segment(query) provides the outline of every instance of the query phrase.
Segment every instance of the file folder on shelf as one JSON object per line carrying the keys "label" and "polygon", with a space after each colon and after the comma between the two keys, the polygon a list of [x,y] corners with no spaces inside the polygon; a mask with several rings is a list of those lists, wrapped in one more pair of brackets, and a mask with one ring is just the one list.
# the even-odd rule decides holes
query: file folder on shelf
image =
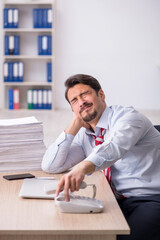
{"label": "file folder on shelf", "polygon": [[20,39],[18,35],[11,36],[10,34],[10,36],[6,35],[5,37],[4,48],[5,55],[19,55],[19,44],[20,40],[18,39]]}
{"label": "file folder on shelf", "polygon": [[47,98],[48,95],[48,91],[47,90],[43,90],[43,109],[47,109],[47,108],[48,96]]}
{"label": "file folder on shelf", "polygon": [[47,55],[48,53],[48,36],[43,36],[42,39],[42,51],[43,55]]}
{"label": "file folder on shelf", "polygon": [[16,82],[18,81],[18,64],[19,63],[15,62],[13,64],[13,81]]}
{"label": "file folder on shelf", "polygon": [[4,19],[3,17],[4,21],[4,28],[9,28],[8,17],[8,8],[4,8]]}
{"label": "file folder on shelf", "polygon": [[4,64],[4,72],[3,70],[4,76],[4,82],[8,82],[9,80],[9,73],[8,64],[6,61]]}
{"label": "file folder on shelf", "polygon": [[32,91],[33,90],[29,89],[27,91],[27,105],[28,109],[33,109],[33,96]]}
{"label": "file folder on shelf", "polygon": [[48,55],[52,55],[52,37],[50,36],[48,36]]}
{"label": "file folder on shelf", "polygon": [[23,62],[19,62],[18,67],[18,80],[19,82],[23,82],[24,78],[23,80],[24,76],[24,63]]}
{"label": "file folder on shelf", "polygon": [[52,36],[46,35],[42,35],[38,36],[38,54],[41,55],[51,55],[52,53]]}
{"label": "file folder on shelf", "polygon": [[37,90],[38,97],[37,95],[38,100],[37,103],[38,101],[37,105],[37,109],[43,109],[43,104],[42,106],[43,102],[43,96],[42,98],[43,94],[43,90]]}
{"label": "file folder on shelf", "polygon": [[19,18],[19,9],[17,8],[4,8],[4,28],[18,28]]}
{"label": "file folder on shelf", "polygon": [[24,74],[24,63],[22,62],[5,62],[4,65],[4,82],[23,82]]}
{"label": "file folder on shelf", "polygon": [[38,103],[38,94],[37,90],[33,90],[33,109],[37,109]]}
{"label": "file folder on shelf", "polygon": [[33,27],[36,28],[52,28],[52,9],[50,8],[34,8],[33,11]]}
{"label": "file folder on shelf", "polygon": [[12,14],[12,9],[8,9],[8,24],[9,28],[12,28],[13,17]]}
{"label": "file folder on shelf", "polygon": [[47,62],[47,80],[48,82],[52,82],[52,62]]}
{"label": "file folder on shelf", "polygon": [[13,89],[8,89],[8,106],[9,110],[13,110]]}
{"label": "file folder on shelf", "polygon": [[38,9],[33,9],[33,26],[34,28],[38,28]]}
{"label": "file folder on shelf", "polygon": [[9,82],[12,82],[13,80],[13,62],[10,62],[8,63],[9,67]]}
{"label": "file folder on shelf", "polygon": [[5,35],[4,40],[4,53],[5,55],[9,55],[9,36]]}
{"label": "file folder on shelf", "polygon": [[15,110],[19,109],[20,100],[19,99],[19,89],[14,89],[13,92],[13,109]]}
{"label": "file folder on shelf", "polygon": [[9,55],[13,55],[14,54],[15,46],[15,39],[14,41],[15,37],[13,36],[9,36]]}
{"label": "file folder on shelf", "polygon": [[49,90],[45,89],[28,89],[27,92],[27,108],[30,109],[52,109],[52,91],[50,88]]}
{"label": "file folder on shelf", "polygon": [[48,96],[47,109],[52,109],[52,91],[50,90],[48,90]]}
{"label": "file folder on shelf", "polygon": [[18,9],[14,9],[13,12],[13,23],[12,27],[17,28],[18,28],[19,16],[19,10]]}
{"label": "file folder on shelf", "polygon": [[19,55],[19,49],[20,39],[19,41],[20,37],[17,35],[15,35],[14,38],[14,44],[15,48],[14,51],[14,55]]}
{"label": "file folder on shelf", "polygon": [[47,22],[47,26],[48,28],[52,28],[52,9],[47,9],[48,17]]}

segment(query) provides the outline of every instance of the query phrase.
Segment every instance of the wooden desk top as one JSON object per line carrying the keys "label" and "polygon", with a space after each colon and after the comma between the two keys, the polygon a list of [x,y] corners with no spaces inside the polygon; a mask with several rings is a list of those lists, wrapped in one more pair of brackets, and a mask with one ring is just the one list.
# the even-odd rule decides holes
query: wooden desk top
{"label": "wooden desk top", "polygon": [[[23,199],[18,196],[23,180],[8,181],[3,178],[4,173],[0,175],[0,187],[1,191],[0,196],[0,235],[8,233],[24,234],[28,232],[32,232],[32,234],[52,234],[56,235],[61,234],[90,234],[94,235],[99,234],[129,234],[129,228],[117,203],[108,183],[107,182],[104,176],[101,172],[97,172],[90,176],[86,176],[85,181],[88,183],[95,183],[97,188],[97,193],[96,198],[102,200],[105,207],[103,213],[91,214],[77,214],[61,213],[54,203],[54,200],[32,199]],[[77,193],[80,195],[91,196],[90,191],[88,186],[87,188]],[[41,176],[52,176],[41,171],[35,171],[37,172],[32,172],[36,177]],[[58,180],[61,175],[55,175]]]}

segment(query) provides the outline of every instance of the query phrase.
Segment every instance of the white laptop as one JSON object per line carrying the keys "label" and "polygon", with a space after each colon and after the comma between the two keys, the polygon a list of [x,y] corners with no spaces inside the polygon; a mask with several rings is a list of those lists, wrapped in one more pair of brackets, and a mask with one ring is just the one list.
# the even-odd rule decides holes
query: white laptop
{"label": "white laptop", "polygon": [[19,194],[20,197],[25,198],[32,198],[49,199],[53,199],[55,198],[55,194],[47,194],[45,190],[45,186],[49,184],[51,184],[53,185],[55,189],[59,182],[59,180],[40,179],[36,178],[33,178],[31,179],[24,179],[24,180],[21,187]]}

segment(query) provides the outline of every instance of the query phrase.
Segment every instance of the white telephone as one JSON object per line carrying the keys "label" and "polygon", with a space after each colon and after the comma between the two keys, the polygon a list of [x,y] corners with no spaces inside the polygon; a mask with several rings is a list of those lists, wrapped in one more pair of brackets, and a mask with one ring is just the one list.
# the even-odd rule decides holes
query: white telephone
{"label": "white telephone", "polygon": [[[90,185],[92,185],[93,189],[93,197],[91,198],[89,197],[79,196],[69,193],[69,195],[70,201],[66,202],[64,198],[64,191],[61,192],[58,197],[55,197],[55,202],[56,206],[58,206],[61,212],[80,213],[93,213],[102,212],[104,207],[102,202],[99,200],[95,199],[96,191],[96,187],[94,184],[90,184],[88,185],[84,182],[82,182],[80,186],[81,189],[83,189]],[[57,181],[56,181],[52,183],[46,184],[45,187],[45,192],[48,194],[54,194],[56,190],[58,183]]]}

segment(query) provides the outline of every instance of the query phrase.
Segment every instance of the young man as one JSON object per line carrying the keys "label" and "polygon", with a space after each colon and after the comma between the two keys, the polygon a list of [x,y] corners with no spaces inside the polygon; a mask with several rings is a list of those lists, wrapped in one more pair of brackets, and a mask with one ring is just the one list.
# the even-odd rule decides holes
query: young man
{"label": "young man", "polygon": [[105,95],[98,81],[93,77],[86,75],[79,74],[69,78],[65,83],[66,89],[65,95],[74,113],[73,120],[57,140],[50,145],[44,156],[42,163],[42,170],[55,173],[63,172],[71,168],[71,171],[64,175],[61,179],[56,192],[57,196],[63,186],[65,193],[65,200],[69,202],[69,190],[74,191],[79,190],[80,184],[86,175],[105,168],[113,190],[119,204],[131,228],[131,236],[118,236],[118,239],[137,240],[160,240],[160,183],[159,179],[160,173],[160,135],[149,120],[144,116],[131,107],[126,108],[119,106],[107,107],[105,100]]}

